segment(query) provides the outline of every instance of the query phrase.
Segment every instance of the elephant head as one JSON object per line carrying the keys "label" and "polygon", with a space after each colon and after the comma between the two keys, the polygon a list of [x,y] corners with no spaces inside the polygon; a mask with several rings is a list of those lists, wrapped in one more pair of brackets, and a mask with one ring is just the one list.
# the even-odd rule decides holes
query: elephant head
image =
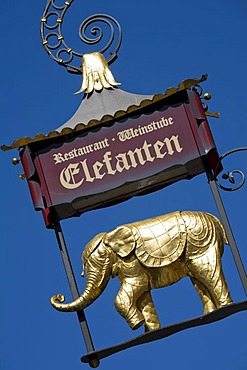
{"label": "elephant head", "polygon": [[82,254],[82,259],[87,275],[86,287],[81,296],[73,302],[64,304],[64,296],[60,294],[52,297],[51,302],[52,306],[60,311],[70,312],[84,309],[95,301],[104,290],[110,278],[118,276],[121,286],[115,301],[116,309],[125,319],[133,330],[145,322],[147,331],[160,327],[158,317],[152,299],[150,289],[163,287],[173,284],[185,276],[189,276],[199,295],[204,306],[204,314],[232,302],[223,273],[221,263],[221,256],[223,252],[224,240],[227,242],[223,226],[215,216],[201,212],[177,212],[130,224],[120,226],[110,232],[97,235],[87,245]]}
{"label": "elephant head", "polygon": [[[87,279],[85,289],[81,296],[74,301],[70,303],[66,304],[63,303],[65,298],[61,293],[51,298],[51,303],[53,307],[60,311],[66,312],[70,312],[77,311],[84,309],[96,300],[104,290],[111,275],[111,268],[113,261],[114,257],[110,250],[105,248],[104,244],[102,242],[105,233],[101,233],[93,238],[90,243],[89,242],[82,254],[83,270],[82,275],[84,274],[84,266],[87,272]],[[56,302],[59,301],[60,303]]]}
{"label": "elephant head", "polygon": [[68,312],[78,311],[84,309],[96,300],[104,290],[111,276],[116,277],[116,270],[117,256],[124,258],[129,255],[135,246],[135,234],[128,227],[122,226],[109,233],[101,233],[94,237],[86,246],[82,254],[82,259],[83,269],[82,276],[84,273],[84,266],[87,274],[87,280],[85,289],[81,296],[73,302],[64,305],[64,295],[60,294],[56,295],[51,298],[51,305],[59,311]]}

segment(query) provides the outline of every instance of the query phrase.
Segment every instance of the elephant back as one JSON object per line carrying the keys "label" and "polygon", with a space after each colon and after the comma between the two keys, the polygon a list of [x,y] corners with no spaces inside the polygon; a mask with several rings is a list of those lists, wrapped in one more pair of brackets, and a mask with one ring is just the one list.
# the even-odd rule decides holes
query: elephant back
{"label": "elephant back", "polygon": [[148,267],[158,267],[165,266],[175,261],[182,253],[184,249],[186,241],[186,233],[185,224],[178,211],[172,213],[134,223],[128,226],[136,229],[136,248],[135,252],[137,257],[142,264]]}

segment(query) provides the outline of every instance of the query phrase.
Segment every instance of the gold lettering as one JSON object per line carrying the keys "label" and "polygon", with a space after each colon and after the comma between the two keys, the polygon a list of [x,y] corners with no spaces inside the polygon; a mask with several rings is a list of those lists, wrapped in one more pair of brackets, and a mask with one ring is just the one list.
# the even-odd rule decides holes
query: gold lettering
{"label": "gold lettering", "polygon": [[69,159],[73,159],[74,157],[74,153],[75,152],[71,151],[67,154],[69,154]]}
{"label": "gold lettering", "polygon": [[139,130],[138,129],[134,129],[134,134],[135,138],[137,136],[139,136]]}
{"label": "gold lettering", "polygon": [[[60,176],[60,183],[64,188],[72,190],[77,188],[85,182],[93,183],[96,180],[101,180],[107,175],[114,175],[117,173],[121,173],[124,171],[129,171],[131,167],[135,168],[139,166],[144,166],[148,162],[152,162],[156,159],[163,159],[168,153],[171,157],[175,152],[179,153],[184,149],[180,144],[179,135],[173,135],[169,138],[165,137],[163,141],[159,140],[152,144],[145,140],[141,147],[129,150],[127,152],[117,153],[112,157],[112,151],[106,151],[100,161],[93,162],[87,158],[77,163],[72,163],[61,171]],[[79,156],[80,151],[86,151],[96,150],[96,147],[99,148],[104,145],[108,146],[108,142],[106,139],[79,149],[74,149],[67,153],[62,154],[60,153],[53,155],[55,163],[61,163],[69,159]],[[165,121],[166,124],[173,124],[173,119]],[[160,124],[165,124],[161,119]]]}
{"label": "gold lettering", "polygon": [[92,182],[96,179],[93,177],[91,177],[87,164],[87,159],[84,159],[86,160],[80,162],[82,166],[85,176],[85,180],[89,182]]}
{"label": "gold lettering", "polygon": [[181,149],[178,139],[178,135],[174,136],[174,135],[169,139],[170,138],[165,138],[164,141],[166,145],[168,150],[168,154],[171,155],[175,154],[174,153],[174,151],[172,147],[171,141],[173,141],[173,142],[175,146],[176,151],[179,153],[184,149],[182,147]]}
{"label": "gold lettering", "polygon": [[73,151],[75,157],[78,157],[77,153],[77,149],[74,148]]}
{"label": "gold lettering", "polygon": [[101,142],[98,142],[94,144],[94,150],[96,151],[102,149]]}
{"label": "gold lettering", "polygon": [[83,183],[84,179],[82,179],[78,182],[77,183],[75,177],[78,173],[79,175],[78,163],[76,164],[71,164],[66,168],[61,171],[60,176],[60,182],[63,187],[67,189],[75,189],[79,187]]}
{"label": "gold lettering", "polygon": [[151,156],[149,149],[151,146],[152,148],[152,145],[147,143],[147,141],[145,141],[143,145],[143,147],[146,157],[147,161],[153,162],[155,158]]}
{"label": "gold lettering", "polygon": [[156,158],[164,158],[164,157],[167,153],[168,152],[161,153],[161,151],[160,151],[164,145],[164,143],[159,140],[154,144],[155,155],[156,153]]}
{"label": "gold lettering", "polygon": [[109,142],[107,138],[106,138],[102,141],[96,142],[94,145],[94,150],[96,150],[96,151],[107,147],[109,146]]}
{"label": "gold lettering", "polygon": [[83,150],[83,148],[79,148],[78,151],[78,156],[83,156],[84,155]]}
{"label": "gold lettering", "polygon": [[97,179],[101,179],[105,176],[105,172],[101,174],[100,175],[100,171],[99,173],[100,169],[104,166],[103,165],[101,162],[97,161],[96,161],[93,166],[93,168],[96,180]]}
{"label": "gold lettering", "polygon": [[68,159],[69,155],[68,153],[65,153],[64,156],[65,161],[67,161],[69,158]]}
{"label": "gold lettering", "polygon": [[134,136],[135,138],[132,127],[131,129],[128,129],[117,133],[118,139],[122,142],[126,141],[124,140],[129,140],[133,138]]}
{"label": "gold lettering", "polygon": [[113,175],[116,173],[116,170],[113,170],[111,164],[111,160],[112,160],[111,156],[111,152],[109,151],[108,151],[104,154],[103,159],[103,163],[107,164],[106,165],[107,171],[108,174]]}
{"label": "gold lettering", "polygon": [[115,158],[117,159],[116,169],[118,172],[122,172],[125,168],[125,170],[129,170],[130,166],[128,163],[126,156],[126,153],[122,153],[118,154]]}
{"label": "gold lettering", "polygon": [[156,130],[160,127],[156,127],[157,123],[158,122],[153,121],[152,124],[154,128],[154,130]]}
{"label": "gold lettering", "polygon": [[93,144],[91,144],[82,148],[84,152],[84,154],[90,154],[88,153],[93,152]]}
{"label": "gold lettering", "polygon": [[136,161],[135,154],[137,154],[137,159],[138,157],[139,164],[144,165],[146,161],[144,159],[142,155],[142,148],[137,148],[133,151],[129,150],[127,153],[127,154],[129,157],[131,162],[131,166],[135,168],[137,167],[137,163]]}
{"label": "gold lettering", "polygon": [[61,153],[56,153],[58,154],[54,154],[53,156],[55,163],[55,164],[64,162],[65,161]]}

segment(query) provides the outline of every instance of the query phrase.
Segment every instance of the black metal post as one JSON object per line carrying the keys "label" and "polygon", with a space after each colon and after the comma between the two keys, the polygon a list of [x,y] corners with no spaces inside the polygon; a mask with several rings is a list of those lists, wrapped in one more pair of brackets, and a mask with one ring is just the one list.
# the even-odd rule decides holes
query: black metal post
{"label": "black metal post", "polygon": [[227,236],[235,263],[241,280],[246,296],[247,294],[247,277],[245,269],[239,253],[233,233],[223,204],[219,191],[218,187],[213,174],[212,172],[208,172],[207,175],[209,182],[210,187],[214,197],[221,219],[226,231]]}
{"label": "black metal post", "polygon": [[[79,293],[77,285],[72,268],[69,256],[64,237],[59,220],[53,223],[54,228],[61,255],[64,266],[69,284],[73,300],[75,300],[79,297]],[[84,340],[86,348],[89,353],[95,351],[94,347],[88,326],[84,311],[82,310],[77,312],[78,319]],[[88,364],[93,368],[99,367],[99,360],[94,357]]]}

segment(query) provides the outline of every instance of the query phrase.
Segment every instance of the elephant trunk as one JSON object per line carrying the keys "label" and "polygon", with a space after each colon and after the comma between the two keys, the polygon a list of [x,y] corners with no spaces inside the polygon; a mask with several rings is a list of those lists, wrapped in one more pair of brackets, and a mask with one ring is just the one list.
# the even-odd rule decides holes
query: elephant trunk
{"label": "elephant trunk", "polygon": [[49,300],[52,306],[59,311],[66,312],[70,312],[79,311],[86,308],[94,302],[101,294],[104,290],[108,282],[111,275],[111,261],[108,255],[108,259],[104,253],[104,258],[99,258],[99,254],[95,259],[92,253],[89,259],[85,264],[87,274],[87,278],[86,285],[84,292],[77,299],[70,303],[64,304],[65,297],[61,294],[55,295]]}

